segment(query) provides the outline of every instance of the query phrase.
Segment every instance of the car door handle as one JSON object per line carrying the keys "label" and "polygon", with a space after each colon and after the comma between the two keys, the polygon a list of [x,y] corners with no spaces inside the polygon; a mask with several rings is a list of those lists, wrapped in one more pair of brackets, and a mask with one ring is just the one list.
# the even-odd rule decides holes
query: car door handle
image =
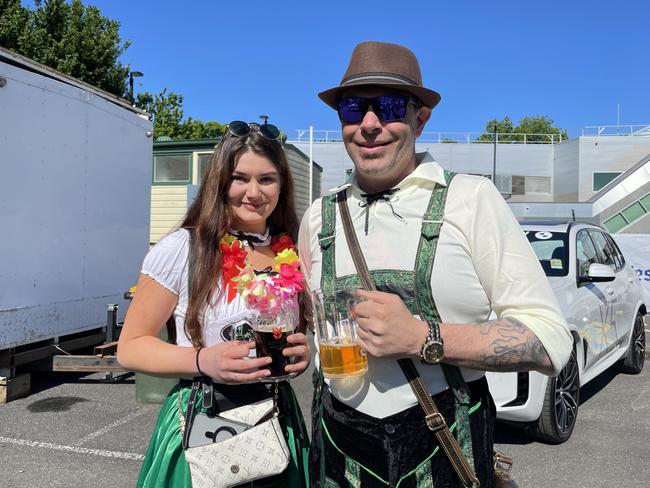
{"label": "car door handle", "polygon": [[610,287],[606,289],[607,293],[611,295],[613,295],[615,291],[613,288]]}

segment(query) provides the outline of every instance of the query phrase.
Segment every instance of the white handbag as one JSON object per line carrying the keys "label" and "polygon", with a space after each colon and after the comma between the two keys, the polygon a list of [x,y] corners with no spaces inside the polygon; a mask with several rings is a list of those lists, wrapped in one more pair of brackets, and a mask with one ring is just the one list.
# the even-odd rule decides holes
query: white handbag
{"label": "white handbag", "polygon": [[183,417],[179,393],[179,408],[180,428],[183,435],[185,457],[190,469],[193,488],[232,487],[282,473],[287,468],[290,458],[290,452],[280,425],[274,399],[268,399],[255,403],[220,412],[219,417],[250,426],[242,432],[218,441],[194,447],[188,447],[189,431],[186,431],[186,419],[193,419],[197,389],[195,381],[192,388],[186,416]]}

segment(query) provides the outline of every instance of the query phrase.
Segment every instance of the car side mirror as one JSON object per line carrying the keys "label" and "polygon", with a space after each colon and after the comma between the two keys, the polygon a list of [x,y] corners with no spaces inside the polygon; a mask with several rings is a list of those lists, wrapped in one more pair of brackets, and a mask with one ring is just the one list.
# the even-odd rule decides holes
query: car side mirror
{"label": "car side mirror", "polygon": [[607,282],[615,280],[615,272],[608,266],[603,264],[597,263],[592,263],[589,267],[587,276],[580,276],[579,280],[582,284],[582,282]]}

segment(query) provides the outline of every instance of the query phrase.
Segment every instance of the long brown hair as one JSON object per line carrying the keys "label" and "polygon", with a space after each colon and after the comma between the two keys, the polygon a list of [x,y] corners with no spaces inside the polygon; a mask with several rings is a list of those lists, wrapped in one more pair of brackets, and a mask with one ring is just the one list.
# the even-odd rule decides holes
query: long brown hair
{"label": "long brown hair", "polygon": [[189,297],[185,323],[185,332],[195,347],[203,346],[202,322],[205,308],[223,292],[221,273],[221,255],[219,251],[219,243],[232,225],[233,219],[228,200],[228,196],[232,175],[241,156],[250,151],[269,159],[278,171],[280,178],[280,193],[277,205],[268,219],[271,235],[287,233],[295,240],[298,228],[298,221],[295,211],[293,181],[285,153],[280,142],[267,139],[260,135],[254,123],[250,135],[241,138],[227,132],[217,145],[211,158],[196,198],[190,207],[180,227],[195,233],[194,246],[194,270],[192,274],[191,293]]}

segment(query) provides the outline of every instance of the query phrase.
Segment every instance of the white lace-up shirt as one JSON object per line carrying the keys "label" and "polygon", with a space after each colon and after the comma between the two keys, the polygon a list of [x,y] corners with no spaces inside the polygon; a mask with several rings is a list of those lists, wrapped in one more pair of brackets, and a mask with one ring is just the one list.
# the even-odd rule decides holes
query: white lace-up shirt
{"label": "white lace-up shirt", "polygon": [[[450,185],[431,278],[433,296],[443,323],[479,323],[487,320],[492,310],[500,318],[510,317],[526,325],[544,345],[555,370],[559,371],[570,354],[572,343],[571,337],[552,290],[522,230],[504,200],[490,181],[481,177],[458,174]],[[348,204],[356,233],[370,270],[377,269],[413,270],[421,229],[421,221],[435,184],[445,185],[443,169],[434,161],[421,164],[394,188],[400,188],[389,197],[390,202],[380,200],[370,205],[367,236],[364,230],[366,217],[363,197],[354,177],[348,187]],[[383,418],[413,406],[417,401],[396,360],[369,356],[368,372],[362,376],[327,381],[331,392],[336,398],[359,411],[377,418]],[[322,262],[318,234],[321,230],[321,199],[314,202],[303,218],[300,231],[299,248],[302,266],[312,290],[320,288]],[[339,277],[357,273],[345,240],[341,219],[337,208],[335,254],[336,272]],[[413,360],[431,394],[443,391],[447,385],[440,367],[421,364],[419,360]],[[461,369],[466,382],[483,377],[484,371]]]}

